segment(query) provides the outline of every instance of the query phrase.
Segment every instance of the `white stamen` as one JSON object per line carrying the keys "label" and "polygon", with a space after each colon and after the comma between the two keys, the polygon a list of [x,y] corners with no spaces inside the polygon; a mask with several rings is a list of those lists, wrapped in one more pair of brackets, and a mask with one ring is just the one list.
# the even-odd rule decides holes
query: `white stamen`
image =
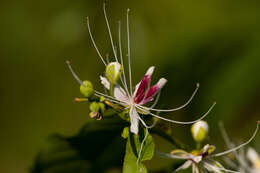
{"label": "white stamen", "polygon": [[89,21],[89,19],[87,16],[87,25],[90,37],[93,45],[96,50],[96,51],[98,54],[98,55],[106,67],[106,65],[107,65],[102,56],[97,47],[91,32]]}
{"label": "white stamen", "polygon": [[197,92],[199,88],[199,84],[197,82],[196,88],[189,99],[186,103],[176,108],[170,109],[160,109],[148,108],[148,110],[156,111],[165,112],[172,112],[177,111],[184,108],[185,107],[192,101]]}
{"label": "white stamen", "polygon": [[95,93],[94,95],[98,97],[102,97],[101,96],[105,97],[105,99],[111,102],[116,103],[121,105],[125,105],[124,104],[116,100],[112,99],[100,94]]}
{"label": "white stamen", "polygon": [[103,3],[103,7],[104,15],[107,26],[108,31],[111,43],[111,44],[115,58],[117,62],[118,62],[116,50],[113,42],[113,37],[112,36],[110,27],[106,12],[106,5],[107,4]]}
{"label": "white stamen", "polygon": [[129,72],[129,78],[130,92],[132,96],[132,82],[131,67],[131,61],[130,46],[130,39],[129,24],[129,13],[130,9],[127,9],[127,17],[126,15],[127,19],[127,40],[128,54],[127,53],[128,58]]}
{"label": "white stamen", "polygon": [[138,165],[140,160],[141,154],[143,147],[145,141],[148,135],[148,130],[146,127],[146,131],[145,136],[142,141],[141,144],[140,149],[138,154],[137,165]]}
{"label": "white stamen", "polygon": [[[205,114],[198,119],[193,121],[189,121],[185,122],[173,120],[162,117],[157,115],[150,112],[149,114],[160,119],[170,122],[177,124],[192,124],[197,122],[201,120],[207,116],[213,108],[215,106],[216,102],[213,103],[213,104]],[[146,110],[141,107],[142,106],[136,105],[138,108],[144,111]]]}
{"label": "white stamen", "polygon": [[237,150],[243,147],[251,142],[255,137],[258,131],[259,127],[258,123],[255,131],[250,139],[246,142],[236,147],[223,152],[212,155],[210,156],[213,157],[217,157],[225,155],[229,153]]}
{"label": "white stamen", "polygon": [[125,70],[124,65],[122,51],[121,36],[121,23],[119,20],[118,27],[118,33],[119,49],[120,59],[122,67],[123,77],[123,82],[122,82],[126,91],[129,97],[130,95],[128,89],[128,88],[126,80]]}
{"label": "white stamen", "polygon": [[68,66],[73,76],[77,81],[80,85],[84,86],[83,82],[76,74],[72,68],[70,64],[70,61],[66,61],[66,63]]}

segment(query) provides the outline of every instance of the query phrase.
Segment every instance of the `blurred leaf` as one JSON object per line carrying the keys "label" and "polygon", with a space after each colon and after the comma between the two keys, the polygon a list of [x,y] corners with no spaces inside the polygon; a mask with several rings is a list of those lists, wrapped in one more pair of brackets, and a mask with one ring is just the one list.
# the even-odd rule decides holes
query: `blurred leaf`
{"label": "blurred leaf", "polygon": [[[154,152],[155,147],[152,136],[149,133],[149,132],[142,129],[139,133],[138,135],[133,135],[135,134],[129,132],[128,139],[127,137],[126,151],[124,160],[123,171],[125,173],[131,172],[132,173],[146,173],[147,171],[146,167],[145,166],[142,162],[143,161],[152,159]],[[146,135],[147,135],[142,148],[140,155],[139,162],[138,161],[138,157],[141,147],[142,141],[144,140],[145,136]]]}
{"label": "blurred leaf", "polygon": [[32,173],[71,173],[78,172],[76,173],[85,172],[103,172],[107,170],[116,168],[121,169],[123,160],[125,141],[121,138],[120,133],[126,124],[125,122],[118,118],[113,117],[111,118],[106,118],[100,121],[93,121],[87,122],[85,126],[74,136],[68,137],[60,135],[56,135],[51,138],[53,142],[51,148],[45,151],[40,152],[36,158],[33,168],[31,170]]}

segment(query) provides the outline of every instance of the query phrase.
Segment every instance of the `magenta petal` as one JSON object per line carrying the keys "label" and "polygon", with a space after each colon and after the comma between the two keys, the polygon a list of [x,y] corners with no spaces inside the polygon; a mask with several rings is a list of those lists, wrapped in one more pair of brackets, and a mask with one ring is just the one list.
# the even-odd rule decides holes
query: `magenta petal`
{"label": "magenta petal", "polygon": [[145,75],[141,81],[136,93],[134,100],[136,104],[137,103],[138,103],[142,101],[144,97],[145,92],[149,84],[151,77],[152,76],[146,75]]}
{"label": "magenta petal", "polygon": [[145,97],[142,102],[142,104],[144,104],[153,100],[153,97],[160,89],[156,84],[152,86],[148,91]]}
{"label": "magenta petal", "polygon": [[149,89],[146,95],[145,96],[145,97],[142,102],[142,104],[146,104],[148,102],[152,101],[154,96],[157,94],[160,89],[164,86],[167,81],[166,79],[162,78],[157,82],[157,83],[150,88]]}

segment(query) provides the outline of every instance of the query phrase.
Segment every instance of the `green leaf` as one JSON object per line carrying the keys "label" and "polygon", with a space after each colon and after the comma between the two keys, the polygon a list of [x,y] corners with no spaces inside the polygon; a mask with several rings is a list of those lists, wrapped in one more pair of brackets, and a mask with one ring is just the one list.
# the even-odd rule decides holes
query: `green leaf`
{"label": "green leaf", "polygon": [[[148,171],[147,170],[144,164],[142,163],[143,161],[152,159],[154,152],[155,147],[152,136],[149,134],[148,130],[142,129],[141,128],[138,135],[133,134],[129,130],[129,134],[127,139],[125,156],[124,160],[123,171],[125,173],[145,173]],[[142,150],[141,149],[142,142],[144,139]],[[139,157],[139,162],[138,159],[138,155]]]}

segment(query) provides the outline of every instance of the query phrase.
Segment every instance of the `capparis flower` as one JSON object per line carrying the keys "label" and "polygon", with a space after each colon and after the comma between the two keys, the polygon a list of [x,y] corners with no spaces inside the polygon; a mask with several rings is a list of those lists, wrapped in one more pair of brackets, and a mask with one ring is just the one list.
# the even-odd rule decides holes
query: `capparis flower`
{"label": "capparis flower", "polygon": [[183,150],[179,149],[175,150],[168,154],[169,153],[156,152],[159,156],[168,158],[175,159],[185,160],[184,164],[175,170],[175,172],[186,169],[192,167],[192,173],[203,173],[206,171],[216,173],[222,173],[226,172],[235,173],[243,173],[245,172],[236,171],[227,169],[222,166],[222,164],[215,160],[218,157],[223,156],[238,150],[250,143],[253,140],[257,133],[259,128],[259,125],[257,125],[256,129],[250,139],[246,142],[238,146],[232,148],[223,152],[218,153],[214,154],[215,148],[215,147],[216,146],[207,144],[200,150],[194,150],[190,152]]}
{"label": "capparis flower", "polygon": [[[127,47],[128,69],[128,75],[129,79],[127,81],[126,73],[126,69],[124,65],[122,50],[121,39],[121,24],[119,21],[118,30],[118,41],[119,53],[116,49],[113,38],[111,32],[109,23],[106,12],[105,3],[103,9],[112,48],[115,61],[109,62],[105,61],[105,60],[98,49],[94,39],[90,27],[89,20],[87,17],[87,24],[90,38],[97,53],[99,57],[105,66],[105,76],[100,76],[101,82],[105,89],[109,90],[109,95],[105,93],[100,92],[96,90],[94,92],[97,97],[103,96],[107,100],[113,103],[123,106],[125,110],[129,112],[130,122],[131,123],[130,130],[133,134],[138,134],[139,120],[146,128],[150,128],[153,126],[149,126],[141,119],[140,114],[144,114],[151,115],[159,119],[178,124],[191,124],[196,122],[206,117],[211,110],[215,106],[215,101],[207,112],[197,120],[185,122],[173,120],[162,117],[157,114],[159,112],[171,112],[179,110],[187,106],[191,101],[197,92],[199,85],[198,83],[195,90],[187,102],[181,106],[173,109],[157,109],[153,108],[157,105],[159,98],[161,89],[163,88],[167,81],[165,78],[161,78],[157,83],[151,86],[150,85],[151,78],[155,67],[153,66],[148,69],[144,76],[138,84],[134,87],[132,84],[131,53],[130,49],[129,20],[129,10],[128,8],[126,17],[127,25]],[[68,64],[73,75],[81,85],[85,85],[78,77],[72,69],[69,63]],[[153,104],[150,107],[145,105],[149,103]]]}
{"label": "capparis flower", "polygon": [[[241,148],[240,150],[234,151],[227,157],[224,157],[223,159],[226,163],[228,165],[232,168],[244,173],[260,173],[260,157],[259,155],[254,148],[250,147],[246,148],[248,149]],[[225,142],[228,149],[229,148],[230,149],[234,147],[235,145],[230,139],[224,127],[223,123],[220,123],[220,129]]]}

